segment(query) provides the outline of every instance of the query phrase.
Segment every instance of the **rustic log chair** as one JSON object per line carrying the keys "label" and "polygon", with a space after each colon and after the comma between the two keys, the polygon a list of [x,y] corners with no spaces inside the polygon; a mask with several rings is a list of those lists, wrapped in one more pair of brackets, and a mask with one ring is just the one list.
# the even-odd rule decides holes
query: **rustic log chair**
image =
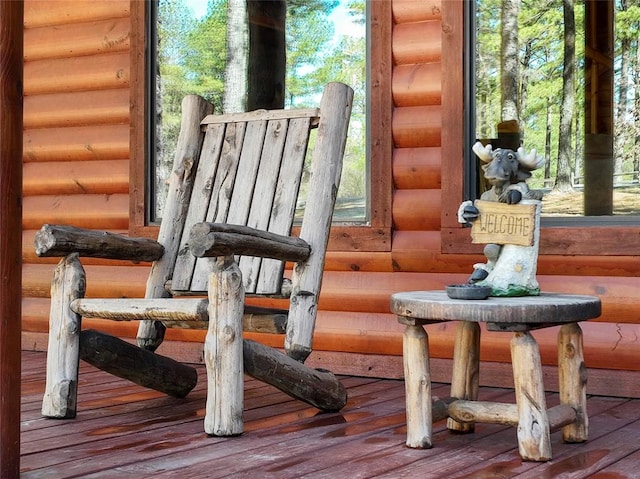
{"label": "rustic log chair", "polygon": [[[168,196],[157,241],[47,224],[36,234],[35,245],[38,256],[64,256],[56,268],[52,282],[46,389],[41,412],[45,417],[75,418],[79,357],[110,373],[181,398],[196,385],[195,369],[153,352],[163,341],[165,327],[208,327],[204,346],[208,383],[204,431],[211,435],[232,436],[243,432],[243,371],[321,409],[334,412],[346,404],[346,390],[331,372],[309,368],[303,364],[311,349],[327,242],[339,182],[353,95],[352,88],[338,82],[326,85],[319,109],[278,110],[211,116],[212,106],[195,94],[184,99],[182,121]],[[84,299],[85,278],[79,255],[153,262],[144,299]],[[82,316],[116,320],[140,320],[137,346],[97,331],[80,331]],[[317,128],[304,214],[298,237],[290,237],[311,129]],[[285,353],[242,338],[242,332],[253,326],[285,333]],[[290,296],[290,310],[269,311],[244,306],[245,295]],[[290,281],[283,280],[286,260],[295,262]],[[263,322],[255,319],[260,313],[267,313]]]}

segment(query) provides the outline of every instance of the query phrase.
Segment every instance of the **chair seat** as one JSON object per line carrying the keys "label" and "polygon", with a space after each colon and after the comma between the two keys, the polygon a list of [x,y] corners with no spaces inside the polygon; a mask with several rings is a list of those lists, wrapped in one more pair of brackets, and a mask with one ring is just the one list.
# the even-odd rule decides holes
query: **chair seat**
{"label": "chair seat", "polygon": [[[143,299],[137,298],[125,299],[95,299],[79,298],[71,302],[70,309],[83,317],[103,318],[118,321],[145,320],[159,321],[169,324],[173,327],[189,329],[206,329],[209,321],[208,310],[208,299],[200,298],[182,298],[178,301],[171,298]],[[244,305],[243,324],[243,331],[282,334],[286,331],[288,310]]]}

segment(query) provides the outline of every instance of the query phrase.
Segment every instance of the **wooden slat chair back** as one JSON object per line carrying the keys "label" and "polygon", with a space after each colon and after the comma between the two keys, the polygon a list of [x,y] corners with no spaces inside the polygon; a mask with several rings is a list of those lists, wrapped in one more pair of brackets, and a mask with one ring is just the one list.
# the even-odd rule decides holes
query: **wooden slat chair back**
{"label": "wooden slat chair back", "polygon": [[[211,260],[195,258],[188,248],[190,226],[200,222],[224,223],[247,226],[261,230],[288,236],[291,232],[311,128],[318,125],[320,109],[305,110],[259,111],[244,115],[207,116],[202,122],[205,135],[184,229],[170,287],[172,291],[206,292],[208,276],[211,270]],[[285,261],[246,256],[237,260],[243,275],[245,292],[250,293],[280,295]]]}
{"label": "wooden slat chair back", "polygon": [[[291,287],[282,288],[284,262],[271,259],[242,257],[239,262],[247,293],[276,295],[293,293],[287,324],[286,349],[291,356],[303,361],[310,353],[318,295],[320,290],[327,242],[340,176],[351,106],[351,89],[343,84],[333,83],[326,86],[319,109],[265,111],[215,116],[202,114],[211,108],[205,100],[197,96],[185,97],[183,116],[168,196],[158,239],[165,249],[165,255],[154,264],[147,285],[145,298],[155,298],[206,291],[206,282],[212,259],[195,260],[188,247],[190,227],[200,221],[244,225],[287,236],[291,229],[310,130],[320,125],[314,147],[304,215],[299,236],[311,246],[311,256],[304,265],[294,269]],[[138,345],[153,350],[162,342],[164,325],[145,321],[139,327]]]}
{"label": "wooden slat chair back", "polygon": [[[326,410],[347,399],[334,377],[325,377],[301,364],[310,353],[329,232],[339,181],[351,108],[353,90],[342,83],[327,84],[319,109],[275,110],[212,116],[212,106],[199,96],[187,96],[183,102],[183,115],[168,193],[157,242],[46,225],[36,238],[36,252],[42,256],[64,256],[52,284],[52,310],[47,379],[43,415],[55,417],[75,417],[75,390],[60,401],[68,403],[60,413],[50,396],[60,394],[61,377],[71,376],[70,382],[77,382],[77,366],[68,351],[76,349],[75,355],[111,372],[174,395],[186,395],[189,385],[169,386],[162,374],[134,372],[120,364],[96,364],[99,347],[115,349],[132,364],[155,362],[145,370],[171,369],[173,377],[184,376],[184,367],[152,353],[162,342],[165,326],[196,327],[204,322],[210,327],[205,348],[217,350],[206,363],[209,370],[209,396],[219,396],[238,388],[238,378],[242,379],[242,369],[231,372],[223,363],[244,362],[246,371],[308,402],[313,394],[292,384],[307,382],[329,388]],[[244,354],[241,328],[237,333],[241,345],[223,354],[224,344],[216,344],[230,327],[242,326],[243,295],[291,296],[285,343],[289,357],[244,340]],[[84,299],[84,275],[77,255],[153,261],[144,299]],[[137,348],[100,336],[83,339],[79,333],[80,316],[122,320],[140,319]],[[224,400],[228,412],[220,413],[221,405],[207,405],[205,428],[209,434],[229,435],[241,432],[241,423],[227,426],[211,419],[216,407],[224,422],[237,415],[237,393]],[[298,239],[290,237],[303,176],[310,132],[317,127],[306,194],[306,205]],[[236,300],[242,303],[222,313],[220,297],[228,293],[219,291],[237,277],[243,279]],[[295,374],[288,385],[280,383],[267,372],[284,361]],[[69,345],[61,346],[60,334],[53,334],[53,329],[65,329],[70,317],[79,323]],[[283,275],[286,261],[295,261],[291,279],[283,286]],[[170,299],[179,295],[208,295],[208,299]],[[69,310],[68,318],[54,321],[55,310]],[[64,276],[77,287],[60,287]],[[226,330],[216,330],[224,321],[230,321]],[[223,376],[212,381],[216,373]]]}

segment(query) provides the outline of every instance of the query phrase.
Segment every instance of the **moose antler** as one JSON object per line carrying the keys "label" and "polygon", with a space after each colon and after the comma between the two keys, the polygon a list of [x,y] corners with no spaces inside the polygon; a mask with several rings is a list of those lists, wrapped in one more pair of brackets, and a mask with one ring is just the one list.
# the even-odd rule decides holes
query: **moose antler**
{"label": "moose antler", "polygon": [[472,147],[472,149],[477,156],[484,162],[487,163],[491,162],[493,158],[492,149],[492,145],[490,144],[483,146],[481,142],[477,141]]}
{"label": "moose antler", "polygon": [[545,164],[545,158],[537,154],[536,149],[532,149],[527,155],[523,147],[519,147],[517,151],[518,160],[522,167],[526,169],[531,171],[537,169],[541,167]]}

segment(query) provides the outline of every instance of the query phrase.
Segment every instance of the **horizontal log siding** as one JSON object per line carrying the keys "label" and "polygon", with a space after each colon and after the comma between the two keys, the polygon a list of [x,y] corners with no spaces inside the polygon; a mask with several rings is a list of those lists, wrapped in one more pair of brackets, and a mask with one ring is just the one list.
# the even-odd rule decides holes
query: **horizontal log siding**
{"label": "horizontal log siding", "polygon": [[393,75],[392,90],[394,103],[397,107],[410,106],[417,106],[435,104],[440,104],[441,98],[441,89],[440,85],[441,71],[441,63],[430,63],[428,64],[406,65],[398,65],[394,68]]}
{"label": "horizontal log siding", "polygon": [[105,160],[119,160],[128,157],[129,146],[128,137],[128,124],[116,124],[114,125],[80,126],[57,128],[48,128],[25,130],[24,137],[24,161],[82,161]]}
{"label": "horizontal log siding", "polygon": [[[112,231],[127,232],[129,223],[129,60],[130,0],[37,1],[27,0],[25,4],[24,59],[24,94],[23,255],[23,329],[47,332],[48,326],[50,280],[57,258],[40,259],[35,256],[32,238],[43,223],[59,223]],[[118,295],[127,296],[139,294],[148,272],[148,265],[137,265],[132,262],[117,263],[113,261],[88,259],[84,261],[90,279],[88,289],[93,296]]]}
{"label": "horizontal log siding", "polygon": [[119,88],[127,88],[129,84],[129,53],[114,53],[101,55],[37,60],[32,62],[25,62],[24,69],[24,87],[25,95]]}
{"label": "horizontal log siding", "polygon": [[26,0],[24,8],[24,24],[25,30],[41,27],[63,25],[102,20],[110,20],[118,18],[129,17],[130,11],[130,0],[110,0],[106,1],[86,0]]}
{"label": "horizontal log siding", "polygon": [[[332,297],[321,304],[322,308],[337,310],[341,301],[347,301],[354,308],[366,309],[366,315],[384,314],[389,295],[396,291],[407,290],[442,289],[447,282],[465,282],[474,263],[483,260],[478,254],[441,254],[442,236],[440,229],[441,208],[449,208],[454,215],[458,205],[441,204],[441,148],[440,140],[442,124],[441,95],[442,76],[441,67],[441,3],[393,0],[393,10],[395,23],[393,40],[394,68],[392,88],[394,101],[393,132],[394,143],[393,168],[394,183],[393,218],[394,229],[391,257],[394,274],[362,274],[362,282],[350,277],[352,287],[345,283],[338,285],[328,278],[322,295]],[[640,347],[637,337],[640,316],[634,290],[640,264],[635,257],[576,257],[542,256],[538,262],[539,279],[543,290],[601,296],[603,303],[603,315],[599,320],[584,325],[587,363],[593,367],[639,369],[632,358],[637,355]],[[509,361],[508,335],[490,333],[483,335],[483,358],[492,361]],[[453,343],[450,325],[429,326],[432,353],[437,357],[450,357]],[[356,344],[360,338],[373,350],[384,349],[384,327],[373,334],[362,325],[358,332],[341,332],[345,342]],[[551,365],[556,362],[555,329],[535,333],[540,337],[543,360]],[[386,325],[387,331],[397,340],[398,327]],[[332,341],[327,338],[317,341],[327,349]],[[383,294],[381,284],[388,280],[390,290]],[[395,318],[384,318],[378,325]],[[392,347],[400,347],[397,341]]]}
{"label": "horizontal log siding", "polygon": [[41,162],[24,164],[23,183],[23,192],[24,196],[41,195],[101,194],[111,194],[115,193],[128,194],[129,188],[129,160],[100,160],[88,162],[69,161],[65,162]]}
{"label": "horizontal log siding", "polygon": [[[443,289],[446,284],[463,281],[467,273],[420,273],[327,271],[324,276],[323,290],[319,307],[324,310],[351,312],[363,312],[375,314],[388,314],[389,296],[395,292],[419,289]],[[538,275],[539,282],[545,291],[555,291],[571,294],[588,294],[600,296],[603,303],[603,316],[591,322],[611,322],[611,317],[616,319],[615,324],[637,324],[637,305],[633,295],[640,287],[640,278],[628,278],[592,276],[550,276]],[[129,263],[128,266],[85,264],[87,276],[87,297],[143,297],[148,266]],[[25,296],[47,298],[49,294],[50,279],[54,264],[24,264],[23,292]],[[283,300],[260,301],[267,306],[283,307]]]}
{"label": "horizontal log siding", "polygon": [[[401,328],[392,314],[379,312],[388,307],[388,296],[398,290],[415,289],[417,281],[424,289],[441,289],[444,283],[462,281],[462,275],[443,273],[347,273],[327,272],[325,276],[325,288],[321,299],[315,344],[315,350],[339,351],[362,354],[401,354]],[[601,284],[609,284],[613,292],[603,296],[603,316],[615,316],[620,320],[617,324],[600,321],[591,321],[582,325],[585,332],[585,353],[590,367],[617,369],[640,370],[637,360],[637,339],[640,334],[640,326],[629,321],[635,321],[634,305],[622,298],[629,297],[629,290],[640,288],[640,280],[615,288],[616,278],[581,278],[579,282],[570,277],[539,277],[542,287],[546,290],[557,290],[579,294],[593,294],[602,288]],[[144,289],[142,285],[147,273],[146,268],[133,266],[116,268],[112,267],[86,266],[88,296],[140,295]],[[48,316],[48,281],[41,280],[54,269],[52,264],[47,267],[32,265],[24,270],[24,331],[40,331]],[[485,332],[482,343],[482,359],[489,361],[508,361],[510,334]],[[429,326],[433,357],[446,358],[451,357],[454,331],[453,323]],[[534,332],[535,336],[539,338],[545,364],[556,364],[555,336],[556,328]],[[128,336],[135,335],[135,326],[104,321],[87,319],[84,323],[86,327],[98,326]],[[203,331],[180,331],[171,329],[169,338],[180,340],[202,340]],[[259,334],[258,339],[279,347],[283,338]],[[610,354],[602,353],[615,351],[615,361],[611,361]],[[282,302],[273,300],[271,306],[282,306]],[[571,288],[561,287],[569,282],[573,282]]]}
{"label": "horizontal log siding", "polygon": [[418,2],[414,0],[393,0],[393,19],[395,24],[400,24],[418,22],[441,19],[441,0],[422,0]]}
{"label": "horizontal log siding", "polygon": [[439,147],[426,147],[424,148],[395,148],[393,155],[393,178],[395,187],[399,189],[441,189],[441,152]]}
{"label": "horizontal log siding", "polygon": [[425,106],[395,107],[393,115],[393,120],[392,128],[394,144],[396,148],[409,148],[432,147],[440,146],[441,122],[441,109],[439,105],[427,105]]}
{"label": "horizontal log siding", "polygon": [[[101,20],[65,25],[65,34],[60,36],[60,25],[47,26],[26,29],[24,33],[24,42],[30,46],[24,55],[25,61],[32,61],[42,59],[63,58],[71,56],[79,56],[86,55],[91,56],[102,53],[113,53],[118,51],[125,52],[129,51],[129,40],[130,24],[128,16],[121,18],[110,18]],[[56,41],[52,42],[53,37]]]}
{"label": "horizontal log siding", "polygon": [[399,231],[416,230],[438,231],[440,228],[440,210],[441,206],[440,195],[440,190],[430,189],[421,189],[399,190],[394,193],[393,210],[394,227]]}
{"label": "horizontal log siding", "polygon": [[24,100],[24,129],[67,127],[77,127],[90,124],[95,125],[119,123],[127,123],[129,119],[129,91],[125,88],[116,89],[45,94],[26,96]]}
{"label": "horizontal log siding", "polygon": [[128,228],[128,194],[109,194],[99,195],[77,194],[79,195],[43,196],[25,196],[23,206],[23,228],[27,230],[38,229],[45,223],[56,224],[67,224],[85,228],[105,230],[124,229]]}
{"label": "horizontal log siding", "polygon": [[[394,192],[392,208],[394,229],[391,258],[396,277],[401,274],[405,277],[418,279],[413,273],[463,272],[463,260],[457,269],[448,263],[436,260],[439,252],[441,206],[441,152],[440,145],[442,120],[441,101],[441,32],[442,28],[440,2],[428,2],[417,8],[414,2],[393,0],[394,29],[393,46],[394,69],[391,88],[394,102],[393,129],[394,146],[393,165]],[[408,289],[428,289],[426,285],[417,283]]]}
{"label": "horizontal log siding", "polygon": [[[383,355],[401,356],[402,328],[389,312],[389,298],[395,291],[441,289],[447,284],[465,281],[473,263],[481,260],[481,256],[469,254],[450,255],[441,253],[440,208],[457,208],[457,205],[441,204],[441,51],[441,8],[447,7],[438,0],[393,0],[393,118],[392,129],[395,147],[391,160],[395,192],[393,204],[394,230],[391,252],[328,252],[314,350],[358,353],[359,374],[368,374],[368,368]],[[46,74],[47,78],[30,78],[29,95],[25,100],[25,120],[30,125],[24,135],[38,142],[25,157],[25,222],[31,229],[46,216],[89,224],[93,227],[127,231],[125,178],[128,156],[122,154],[125,143],[123,133],[112,133],[110,142],[104,142],[99,156],[81,150],[82,141],[56,140],[56,134],[43,132],[48,129],[88,128],[84,139],[99,141],[106,137],[93,133],[122,125],[125,95],[115,99],[128,85],[128,60],[120,42],[116,53],[94,52],[92,57],[55,56],[26,63],[27,76]],[[600,257],[542,256],[538,265],[540,283],[544,290],[601,296],[604,305],[601,319],[584,324],[586,361],[590,367],[637,370],[640,307],[636,300],[640,284],[640,264],[635,257]],[[49,282],[56,259],[37,259],[29,248],[35,231],[27,229],[24,234],[23,329],[37,334],[47,332]],[[87,274],[88,297],[143,296],[149,265],[83,258]],[[68,22],[67,31],[86,32],[80,24],[120,18],[128,15],[128,2],[91,2],[92,8],[70,8],[62,2],[26,2],[27,12],[33,6],[50,11],[51,19],[40,11],[25,20],[27,26],[44,27]],[[453,350],[453,322],[428,326],[433,357],[450,358]],[[482,360],[509,362],[509,334],[484,332]],[[135,337],[137,324],[88,319],[83,324],[126,337]],[[539,339],[544,364],[556,364],[555,329],[534,332]],[[169,329],[167,339],[202,343],[205,332]],[[86,111],[76,107],[77,102],[60,102],[66,114],[59,114],[54,104],[65,96],[85,94],[92,107]],[[276,346],[282,345],[281,337],[251,334],[252,338]],[[82,72],[67,70],[62,81],[52,74],[56,68],[82,68]],[[108,185],[100,185],[100,178],[105,178],[111,164],[116,178]],[[254,303],[282,307],[286,302],[249,300]],[[54,164],[69,172],[53,175]],[[83,206],[86,212],[84,221],[77,213]],[[97,44],[94,39],[84,39],[83,45]],[[47,174],[53,189],[47,194]],[[113,7],[106,17],[105,6]],[[95,18],[86,15],[95,10]]]}
{"label": "horizontal log siding", "polygon": [[395,65],[413,65],[417,64],[439,62],[441,57],[441,23],[440,19],[435,18],[430,20],[405,23],[396,23],[393,30],[393,47],[392,45],[393,58]]}

